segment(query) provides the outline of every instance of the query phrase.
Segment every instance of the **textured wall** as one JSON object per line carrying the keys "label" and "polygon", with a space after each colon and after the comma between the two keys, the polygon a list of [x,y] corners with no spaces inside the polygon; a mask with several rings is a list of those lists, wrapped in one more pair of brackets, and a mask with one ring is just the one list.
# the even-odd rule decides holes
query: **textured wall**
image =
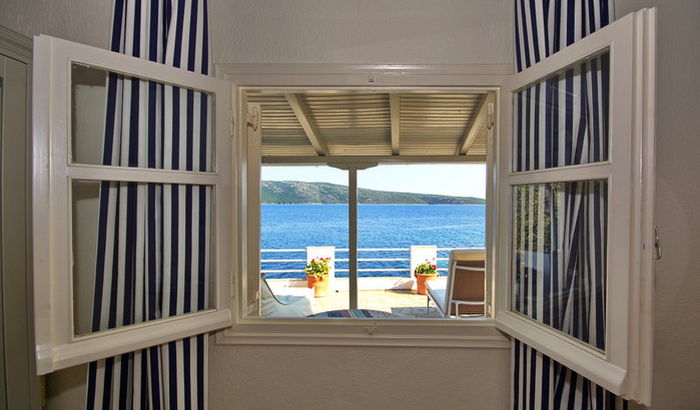
{"label": "textured wall", "polygon": [[[210,7],[213,59],[219,63],[263,62],[370,63],[512,63],[512,0],[268,0],[210,0]],[[107,47],[112,9],[112,0],[2,0],[0,4],[0,23],[29,36],[42,33],[101,47]]]}
{"label": "textured wall", "polygon": [[0,5],[0,24],[5,26],[29,37],[39,34],[46,34],[99,47],[107,47],[111,22],[113,0],[1,0]]}
{"label": "textured wall", "polygon": [[235,409],[256,410],[295,410],[299,409],[368,410],[399,409],[403,410],[458,409],[500,410],[508,408],[510,400],[510,350],[496,349],[450,349],[416,348],[286,347],[256,346],[244,347],[212,346],[210,352],[209,377],[211,410]]}
{"label": "textured wall", "polygon": [[228,33],[213,36],[213,53],[217,62],[320,62],[365,63],[512,63],[512,0],[430,0],[287,0],[275,1],[241,0],[233,2],[212,0],[212,33]]}

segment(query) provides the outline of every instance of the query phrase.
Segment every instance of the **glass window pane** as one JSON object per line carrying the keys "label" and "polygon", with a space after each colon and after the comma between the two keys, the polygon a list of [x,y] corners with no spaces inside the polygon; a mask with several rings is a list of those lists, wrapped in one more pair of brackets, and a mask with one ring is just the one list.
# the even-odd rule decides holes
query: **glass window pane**
{"label": "glass window pane", "polygon": [[73,181],[71,186],[72,222],[73,293],[74,334],[81,335],[157,319],[210,309],[213,305],[210,297],[213,254],[211,222],[213,207],[213,190],[212,186],[90,181]]}
{"label": "glass window pane", "polygon": [[213,97],[208,93],[128,76],[73,62],[71,74],[71,157],[72,163],[199,171],[212,171],[214,166],[212,153],[214,148],[212,124]]}
{"label": "glass window pane", "polygon": [[609,51],[601,54],[588,58],[553,75],[516,91],[513,96],[513,112],[512,171],[519,172],[607,161],[609,153],[609,101],[610,97],[609,76]]}
{"label": "glass window pane", "polygon": [[[348,172],[326,166],[263,166],[261,170],[260,239],[261,297],[261,316],[276,317],[300,317],[349,308],[348,265]],[[305,269],[313,259],[323,259],[322,265],[313,265],[328,274],[308,278]]]}
{"label": "glass window pane", "polygon": [[[449,253],[454,249],[470,248],[482,250],[480,264],[484,264],[486,206],[485,201],[485,164],[392,164],[375,166],[358,172],[359,197],[358,214],[358,308],[386,311],[398,318],[443,318],[443,313],[433,301],[426,305],[427,290],[417,286],[416,269],[432,272],[433,265],[437,276],[421,277],[435,289],[446,289]],[[455,299],[464,298],[473,291],[483,300],[483,283],[475,289],[464,281],[460,271],[457,287],[453,287]],[[460,314],[483,314],[483,306],[461,305]]]}
{"label": "glass window pane", "polygon": [[606,179],[560,183],[521,185],[513,187],[512,309],[601,350],[605,350],[606,280],[607,207],[608,187]]}

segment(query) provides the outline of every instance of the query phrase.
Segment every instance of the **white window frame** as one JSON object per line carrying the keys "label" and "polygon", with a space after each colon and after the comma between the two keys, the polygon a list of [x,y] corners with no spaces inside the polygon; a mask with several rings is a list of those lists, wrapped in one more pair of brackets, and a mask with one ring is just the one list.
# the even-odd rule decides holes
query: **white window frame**
{"label": "white window frame", "polygon": [[[259,203],[250,200],[248,183],[245,175],[255,173],[249,167],[260,169],[260,158],[246,158],[247,120],[236,121],[236,152],[241,156],[240,163],[247,166],[237,182],[237,200],[242,205],[236,221],[238,238],[246,238],[235,245],[234,251],[240,264],[234,279],[234,291],[236,302],[233,326],[217,334],[217,344],[376,346],[491,348],[510,349],[510,342],[495,326],[493,314],[483,318],[445,319],[359,319],[250,317],[245,314],[249,309],[244,286],[249,266],[259,266],[259,252],[251,251],[249,242],[253,241],[253,248],[260,240],[256,227]],[[371,90],[382,92],[426,89],[457,92],[482,91],[494,91],[498,102],[499,85],[512,74],[512,65],[440,65],[420,66],[410,65],[382,66],[319,64],[233,64],[217,66],[233,84],[234,105],[238,107],[234,118],[246,118],[244,91],[265,89],[295,93],[324,89]],[[498,115],[496,110],[495,129],[487,153],[487,201],[492,207],[487,213],[487,260],[492,260],[495,249],[495,219],[497,202],[492,201],[495,164],[496,158],[493,154],[498,136]],[[493,264],[489,263],[488,276],[493,277]],[[318,83],[333,84],[333,86],[318,87]],[[487,292],[493,296],[493,285]],[[394,162],[407,162],[399,157]],[[322,162],[328,158],[317,158]]]}
{"label": "white window frame", "polygon": [[[654,249],[653,205],[654,179],[653,167],[654,149],[654,63],[655,9],[631,13],[516,75],[503,84],[501,104],[503,138],[498,175],[499,227],[498,240],[500,252],[497,262],[497,327],[614,393],[646,404],[650,402],[652,292],[653,276],[652,261]],[[607,179],[608,183],[608,267],[606,301],[606,346],[604,352],[512,310],[511,257],[512,219],[512,185],[588,180]],[[610,108],[609,159],[602,162],[524,172],[511,172],[514,92],[607,49],[610,53]]]}
{"label": "white window frame", "polygon": [[[230,85],[226,81],[126,55],[41,35],[34,39],[33,158],[33,216],[36,353],[38,374],[44,374],[59,369],[128,352],[231,325],[230,284],[231,257],[228,247],[232,237],[232,225],[216,222],[230,220],[232,214],[232,174]],[[72,269],[72,220],[70,188],[72,179],[98,181],[105,180],[179,184],[199,184],[213,186],[212,249],[216,254],[212,262],[211,309],[79,336],[74,336]],[[72,164],[70,150],[71,65],[75,62],[123,74],[208,92],[214,97],[213,111],[215,170],[211,172],[195,172],[80,164]]]}
{"label": "white window frame", "polygon": [[[260,263],[260,174],[262,166],[289,166],[324,165],[348,171],[348,187],[352,190],[353,185],[350,181],[354,178],[356,189],[358,173],[373,166],[399,164],[468,164],[483,163],[487,169],[487,174],[491,176],[493,167],[492,154],[492,147],[487,148],[487,155],[481,156],[483,161],[476,162],[464,155],[345,156],[274,156],[263,160],[260,153],[262,141],[258,131],[258,136],[247,135],[246,162],[247,166],[246,173],[248,175],[246,192],[248,213],[245,219],[248,226],[247,240],[249,273],[246,278],[260,277]],[[414,87],[410,88],[382,87],[308,87],[303,89],[278,87],[240,87],[241,108],[248,106],[249,110],[259,110],[259,104],[248,104],[244,100],[246,92],[253,91],[301,94],[317,92],[324,90],[393,93],[407,94],[424,91],[458,93],[490,93],[489,103],[494,115],[484,120],[495,122],[495,97],[499,89],[492,87]],[[357,286],[358,272],[353,275],[352,267],[349,271],[349,309],[357,309]],[[485,317],[492,318],[492,289],[486,291],[486,308]],[[259,299],[243,302],[245,312],[260,312],[254,309],[254,302],[261,303]],[[248,127],[253,119],[261,121],[259,112],[252,114],[248,111]],[[357,236],[357,227],[353,225],[353,221],[349,219],[349,232]],[[357,204],[357,198],[350,195],[347,204],[351,207]],[[357,244],[349,243],[350,258],[352,261],[352,249],[357,248]],[[491,218],[495,215],[492,208],[486,211],[487,218]],[[487,197],[492,191],[492,185],[486,187]],[[486,287],[493,282],[488,274]],[[493,139],[493,128],[487,138]],[[487,207],[493,207],[492,203],[487,199]],[[251,292],[247,291],[241,294],[246,297]],[[246,115],[243,109],[241,115]],[[355,225],[358,219],[355,215]],[[248,286],[243,281],[242,286]]]}

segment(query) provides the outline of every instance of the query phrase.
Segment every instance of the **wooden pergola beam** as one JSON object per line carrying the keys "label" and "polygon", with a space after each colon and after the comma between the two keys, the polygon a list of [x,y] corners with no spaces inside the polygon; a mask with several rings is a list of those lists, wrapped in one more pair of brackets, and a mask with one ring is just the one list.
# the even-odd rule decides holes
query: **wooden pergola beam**
{"label": "wooden pergola beam", "polygon": [[422,163],[483,163],[487,160],[485,155],[473,155],[403,155],[399,156],[391,155],[338,155],[321,157],[319,156],[262,156],[261,162],[267,165],[280,164],[349,164],[353,165],[359,169],[363,169],[369,164],[399,164]]}
{"label": "wooden pergola beam", "polygon": [[307,137],[314,148],[318,155],[323,156],[328,155],[329,151],[325,142],[321,137],[316,124],[311,114],[307,105],[300,94],[284,94],[287,100],[301,125]]}
{"label": "wooden pergola beam", "polygon": [[476,139],[480,129],[487,120],[488,116],[488,105],[493,103],[494,98],[492,94],[485,94],[481,99],[476,110],[476,114],[459,143],[458,155],[466,155],[469,149]]}
{"label": "wooden pergola beam", "polygon": [[390,96],[390,107],[391,129],[391,139],[392,155],[400,155],[400,94],[395,94],[391,93]]}

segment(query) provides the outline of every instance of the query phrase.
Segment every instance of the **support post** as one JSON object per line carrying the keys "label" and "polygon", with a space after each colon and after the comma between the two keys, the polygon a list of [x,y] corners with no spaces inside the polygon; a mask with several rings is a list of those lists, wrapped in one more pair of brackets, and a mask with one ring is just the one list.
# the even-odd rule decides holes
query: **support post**
{"label": "support post", "polygon": [[348,238],[349,251],[349,309],[358,309],[358,272],[357,227],[357,196],[358,192],[357,185],[357,168],[351,167],[348,170],[348,176],[349,180],[348,187],[348,223],[349,239]]}
{"label": "support post", "polygon": [[349,234],[348,241],[348,256],[349,262],[348,266],[349,276],[349,309],[357,309],[358,305],[358,267],[357,218],[358,191],[357,176],[358,170],[362,170],[377,166],[376,162],[343,161],[333,162],[328,161],[328,165],[332,167],[348,171],[348,230]]}

